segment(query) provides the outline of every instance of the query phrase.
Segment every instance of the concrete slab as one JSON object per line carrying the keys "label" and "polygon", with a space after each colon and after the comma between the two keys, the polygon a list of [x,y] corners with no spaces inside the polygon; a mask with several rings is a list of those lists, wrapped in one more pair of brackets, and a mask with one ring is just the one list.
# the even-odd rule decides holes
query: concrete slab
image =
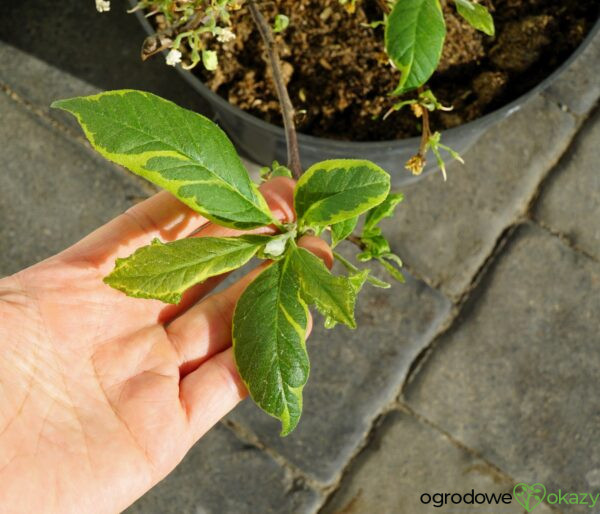
{"label": "concrete slab", "polygon": [[[598,317],[600,306],[600,264],[578,253],[544,230],[532,224],[525,224],[519,231],[462,312],[454,327],[435,343],[434,350],[405,392],[405,396],[412,408],[464,444],[478,452],[518,481],[543,483],[549,491],[564,491],[600,493],[600,446],[600,407],[598,371],[600,364]],[[589,512],[588,507],[572,508],[568,512]]]}
{"label": "concrete slab", "polygon": [[572,243],[600,261],[600,111],[596,113],[583,128],[569,153],[550,177],[543,190],[535,211],[535,217],[552,230],[562,234],[569,239]]}
{"label": "concrete slab", "polygon": [[522,513],[524,509],[517,503],[512,495],[514,485],[511,480],[494,469],[481,459],[469,453],[438,431],[405,413],[396,411],[388,414],[368,447],[353,463],[341,487],[321,512],[325,514],[360,514],[371,512],[386,514],[415,514],[436,512],[467,512]]}
{"label": "concrete slab", "polygon": [[320,496],[302,483],[294,479],[266,454],[238,440],[228,429],[219,425],[212,429],[187,455],[175,471],[127,510],[125,514],[236,514],[240,513],[281,514],[300,514],[314,512]]}
{"label": "concrete slab", "polygon": [[551,98],[566,106],[570,111],[580,116],[585,116],[594,106],[600,97],[600,82],[598,78],[598,62],[600,62],[600,33],[597,33],[585,51],[570,65],[567,71],[550,86],[546,93]]}
{"label": "concrete slab", "polygon": [[48,257],[64,249],[125,210],[135,202],[145,198],[147,194],[134,179],[118,171],[98,155],[53,129],[0,91],[0,111],[2,119],[0,126],[0,161],[1,165],[0,182],[1,199],[0,208],[0,275],[7,275]]}

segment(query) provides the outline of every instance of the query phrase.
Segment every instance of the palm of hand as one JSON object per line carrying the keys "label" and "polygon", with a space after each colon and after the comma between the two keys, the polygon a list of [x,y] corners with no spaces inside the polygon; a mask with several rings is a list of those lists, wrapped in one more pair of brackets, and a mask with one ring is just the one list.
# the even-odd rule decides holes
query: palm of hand
{"label": "palm of hand", "polygon": [[[255,272],[226,290],[196,304],[220,279],[213,279],[189,291],[179,306],[166,306],[158,301],[131,299],[101,282],[118,256],[124,256],[158,236],[167,241],[186,236],[204,220],[167,194],[161,193],[125,213],[64,252],[0,282],[0,505],[13,505],[24,511],[109,512],[123,509],[173,469],[193,443],[247,394],[235,371],[230,344],[230,324],[234,302]],[[294,216],[290,206],[293,182],[277,178],[263,189],[275,213],[283,219]],[[234,231],[208,225],[202,235],[231,235]],[[319,243],[313,240],[306,245],[327,257]],[[31,495],[32,490],[45,492]]]}
{"label": "palm of hand", "polygon": [[[3,475],[0,489],[15,496],[7,502],[18,506],[29,487],[54,493],[32,509],[64,511],[64,504],[81,505],[75,499],[90,481],[100,481],[98,495],[87,498],[85,511],[114,511],[127,505],[102,504],[111,499],[105,495],[114,474],[129,478],[123,485],[133,493],[148,487],[161,478],[162,470],[172,468],[191,441],[186,413],[179,399],[179,372],[177,355],[165,332],[158,323],[148,323],[151,313],[129,298],[121,299],[102,285],[100,274],[69,263],[47,262],[22,274],[17,284],[4,291],[3,299],[10,302],[3,307],[9,324],[2,323],[2,359],[0,363],[0,375],[3,385],[0,401],[3,405],[1,438]],[[28,484],[21,481],[19,466],[29,470]]]}

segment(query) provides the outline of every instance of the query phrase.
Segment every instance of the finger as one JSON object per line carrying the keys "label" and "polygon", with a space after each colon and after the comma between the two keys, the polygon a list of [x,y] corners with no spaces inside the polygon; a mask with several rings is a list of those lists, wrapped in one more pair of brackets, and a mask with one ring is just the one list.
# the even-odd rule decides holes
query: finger
{"label": "finger", "polygon": [[194,372],[186,376],[180,383],[180,400],[185,409],[194,441],[203,436],[208,430],[237,405],[248,393],[238,374],[233,357],[233,349],[230,348],[214,356]]}
{"label": "finger", "polygon": [[81,255],[96,260],[116,254],[123,256],[129,255],[137,248],[147,244],[153,239],[157,237],[164,241],[171,241],[184,236],[199,226],[206,224],[208,220],[181,202],[177,198],[167,191],[162,191],[133,206],[68,249],[66,253]]}
{"label": "finger", "polygon": [[[129,256],[135,249],[150,243],[155,237],[168,242],[187,236],[200,226],[207,227],[200,235],[209,235],[222,237],[242,233],[235,230],[208,223],[205,218],[181,202],[170,193],[163,191],[129,209],[119,216],[90,234],[63,253],[62,257],[83,260],[96,267],[103,273],[112,270],[114,258]],[[294,182],[284,177],[279,177],[263,184],[260,189],[267,202],[272,208],[273,214],[284,222],[293,220],[293,194]]]}
{"label": "finger", "polygon": [[324,261],[325,265],[330,269],[332,268],[334,260],[333,253],[330,247],[321,238],[314,236],[306,235],[299,238],[298,245],[308,250]]}
{"label": "finger", "polygon": [[[231,325],[234,308],[239,297],[249,284],[269,263],[264,263],[237,282],[220,293],[211,296],[204,301],[192,307],[166,327],[166,331],[180,358],[179,366],[182,376],[192,371],[212,356],[226,349],[231,343]],[[298,243],[324,260],[330,266],[333,261],[332,253],[328,245],[322,239],[312,236],[303,236]]]}
{"label": "finger", "polygon": [[179,358],[180,373],[183,377],[194,370],[206,360],[212,356],[226,349],[231,343],[231,326],[234,308],[240,295],[255,277],[268,266],[268,263],[263,263],[234,284],[223,291],[209,297],[202,302],[195,305],[170,323],[166,328],[166,332]]}

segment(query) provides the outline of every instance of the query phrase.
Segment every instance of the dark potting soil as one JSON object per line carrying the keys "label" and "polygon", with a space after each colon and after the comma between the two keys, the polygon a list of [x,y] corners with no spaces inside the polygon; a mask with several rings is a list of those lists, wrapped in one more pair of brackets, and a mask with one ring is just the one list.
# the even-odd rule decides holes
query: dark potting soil
{"label": "dark potting soil", "polygon": [[[382,18],[382,13],[376,0],[356,0],[356,12],[350,14],[335,0],[277,0],[262,3],[263,13],[272,20],[276,13],[287,14],[291,22],[285,33],[277,36],[290,96],[298,112],[297,123],[301,132],[323,137],[361,141],[391,140],[419,135],[418,122],[408,109],[396,112],[383,121],[383,116],[396,100],[387,95],[398,83],[399,73],[390,66],[383,45],[383,28],[370,28],[365,24]],[[452,2],[444,6],[447,34],[440,67],[428,83],[442,104],[454,106],[451,112],[435,112],[432,117],[432,129],[443,130],[473,120],[504,105],[529,90],[556,69],[582,41],[598,17],[600,3],[596,0],[482,0],[493,14],[497,36],[489,37],[471,28],[456,12]],[[215,72],[196,69],[205,83],[229,102],[269,122],[281,124],[278,102],[264,57],[264,48],[247,8],[235,12],[232,22],[237,38],[219,49],[219,69]]]}

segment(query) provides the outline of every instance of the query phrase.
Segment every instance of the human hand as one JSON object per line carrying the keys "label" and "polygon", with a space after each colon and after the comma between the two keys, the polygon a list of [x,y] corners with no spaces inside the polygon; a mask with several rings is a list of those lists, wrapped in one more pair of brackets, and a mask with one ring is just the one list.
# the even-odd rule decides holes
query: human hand
{"label": "human hand", "polygon": [[[102,279],[113,267],[115,258],[127,256],[156,237],[166,242],[187,236],[204,223],[200,236],[228,236],[239,232],[211,224],[164,191],[134,207],[58,255],[0,281],[0,512],[117,512],[127,507],[174,468],[193,444],[247,394],[236,371],[231,346],[231,318],[237,298],[259,270],[254,270],[234,285],[197,303],[224,278],[218,276],[188,291],[179,305],[169,306],[154,300],[132,299],[102,283]],[[293,220],[293,181],[276,177],[261,188],[274,214],[283,221]],[[326,244],[316,237],[302,237],[300,244],[320,256],[331,267],[332,255]]]}

